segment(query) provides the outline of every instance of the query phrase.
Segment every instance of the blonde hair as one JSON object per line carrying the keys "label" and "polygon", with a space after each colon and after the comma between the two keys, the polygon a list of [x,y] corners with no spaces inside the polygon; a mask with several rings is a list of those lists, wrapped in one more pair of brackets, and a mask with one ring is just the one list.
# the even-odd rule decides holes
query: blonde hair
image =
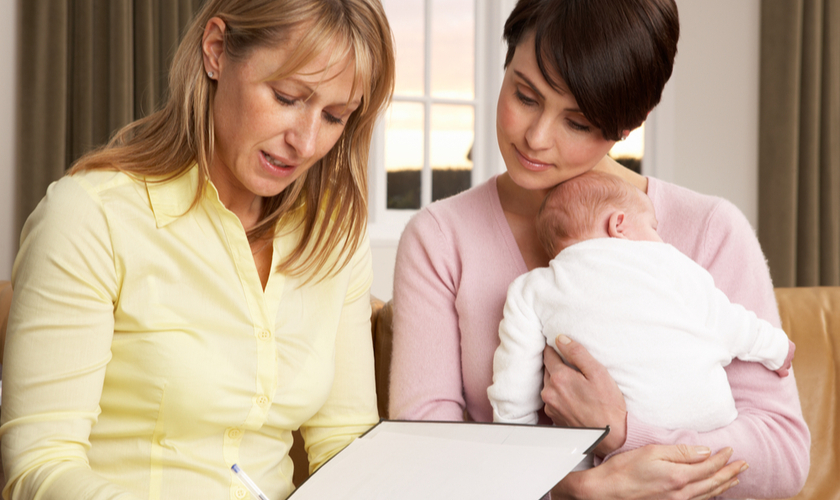
{"label": "blonde hair", "polygon": [[635,192],[635,187],[617,176],[597,171],[591,170],[561,183],[553,188],[544,200],[537,217],[537,227],[538,237],[546,252],[553,258],[570,242],[582,239],[591,233],[601,214],[609,208],[622,208],[628,210],[635,209],[641,201]]}
{"label": "blonde hair", "polygon": [[[392,34],[380,0],[208,0],[189,26],[174,56],[169,77],[169,95],[162,109],[119,130],[107,144],[79,159],[69,174],[94,169],[115,169],[152,182],[162,182],[176,178],[198,164],[199,186],[193,206],[199,201],[209,180],[209,166],[214,154],[214,119],[211,111],[217,84],[205,75],[201,45],[206,24],[214,16],[225,22],[224,51],[232,59],[246,59],[255,48],[271,47],[284,42],[293,28],[305,26],[301,39],[295,42],[295,49],[274,76],[278,79],[294,74],[325,50],[341,46],[353,59],[357,81],[362,97],[360,107],[347,119],[344,131],[332,149],[283,192],[264,201],[260,219],[248,233],[249,241],[255,241],[274,232],[281,217],[294,211],[303,215],[296,221],[302,229],[302,238],[290,255],[279,264],[280,270],[292,274],[331,272],[343,269],[361,242],[367,225],[367,168],[370,143],[377,115],[387,106],[394,87],[394,60]],[[337,262],[330,256],[337,247],[341,257]]]}

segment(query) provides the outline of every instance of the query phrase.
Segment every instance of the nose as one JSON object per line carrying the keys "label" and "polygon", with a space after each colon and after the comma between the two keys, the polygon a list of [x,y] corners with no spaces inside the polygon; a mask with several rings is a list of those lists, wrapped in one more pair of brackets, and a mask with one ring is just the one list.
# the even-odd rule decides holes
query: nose
{"label": "nose", "polygon": [[541,113],[535,117],[526,130],[525,139],[529,147],[534,150],[540,150],[547,149],[551,145],[553,138],[551,120],[545,113]]}
{"label": "nose", "polygon": [[298,119],[286,135],[286,141],[296,152],[301,158],[310,158],[315,152],[318,135],[320,127],[320,114],[314,110],[307,110],[301,112]]}

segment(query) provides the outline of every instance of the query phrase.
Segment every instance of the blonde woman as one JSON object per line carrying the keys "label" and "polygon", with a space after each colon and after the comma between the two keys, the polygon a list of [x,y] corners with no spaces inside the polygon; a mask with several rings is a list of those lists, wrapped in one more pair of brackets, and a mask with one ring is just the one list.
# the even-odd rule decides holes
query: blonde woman
{"label": "blonde woman", "polygon": [[375,119],[390,97],[395,76],[391,33],[379,0],[209,0],[192,22],[173,60],[169,99],[163,109],[122,129],[108,145],[82,158],[64,178],[54,183],[23,229],[22,244],[13,272],[14,295],[8,333],[2,407],[2,455],[7,481],[2,497],[15,499],[244,498],[248,492],[230,469],[237,462],[272,499],[284,498],[292,492],[291,432],[300,427],[314,469],[377,421],[369,319],[370,253],[366,236],[367,152]]}

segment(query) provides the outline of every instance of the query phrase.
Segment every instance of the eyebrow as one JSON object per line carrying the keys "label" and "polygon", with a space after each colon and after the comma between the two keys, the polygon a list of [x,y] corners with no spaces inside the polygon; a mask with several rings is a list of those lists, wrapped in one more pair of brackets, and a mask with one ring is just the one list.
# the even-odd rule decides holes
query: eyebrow
{"label": "eyebrow", "polygon": [[[530,79],[521,72],[515,69],[514,72],[521,80],[523,80],[532,91],[537,94],[540,99],[545,100],[545,96],[540,92]],[[581,113],[580,109],[575,107],[576,108],[566,108],[566,111],[570,112]],[[560,89],[553,89],[563,96],[567,91]]]}
{"label": "eyebrow", "polygon": [[[290,76],[276,81],[287,80],[292,81],[303,88],[309,95],[308,95],[307,99],[317,94],[318,83],[314,87],[309,83],[295,76],[298,75],[290,75]],[[338,106],[342,106],[346,109],[353,107],[355,109],[361,106],[362,98],[345,102],[340,104],[336,102],[336,103],[327,104],[327,107]]]}

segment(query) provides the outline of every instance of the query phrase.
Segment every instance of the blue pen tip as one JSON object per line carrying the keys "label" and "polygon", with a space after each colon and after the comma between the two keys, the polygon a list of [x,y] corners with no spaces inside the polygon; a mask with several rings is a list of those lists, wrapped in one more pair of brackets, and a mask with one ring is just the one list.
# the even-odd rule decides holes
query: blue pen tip
{"label": "blue pen tip", "polygon": [[237,464],[233,464],[231,467],[232,470],[236,473],[240,472],[240,470]]}

